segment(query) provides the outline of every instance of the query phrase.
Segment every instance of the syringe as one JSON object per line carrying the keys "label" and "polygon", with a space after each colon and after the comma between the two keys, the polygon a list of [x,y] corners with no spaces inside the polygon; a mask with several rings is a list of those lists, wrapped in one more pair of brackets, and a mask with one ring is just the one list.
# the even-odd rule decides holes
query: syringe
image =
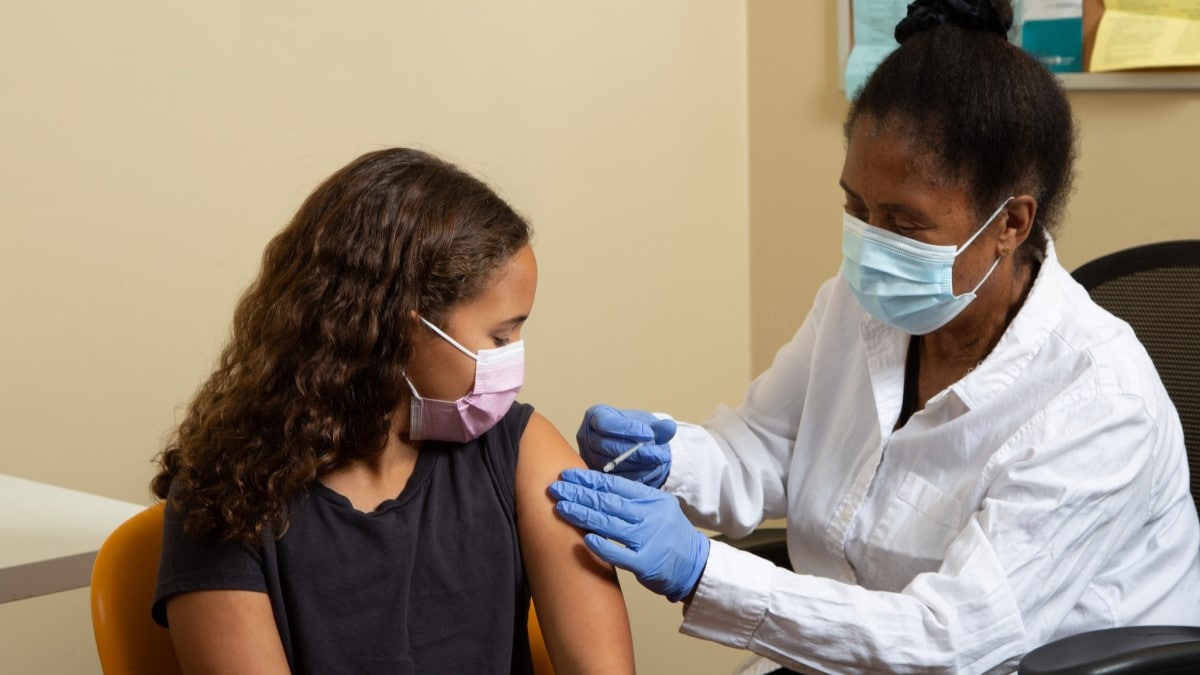
{"label": "syringe", "polygon": [[637,443],[604,465],[603,472],[610,473],[619,464],[631,456],[644,446],[651,443],[662,444],[670,441],[674,436],[678,426],[673,419],[660,419],[650,425],[654,433],[654,439]]}

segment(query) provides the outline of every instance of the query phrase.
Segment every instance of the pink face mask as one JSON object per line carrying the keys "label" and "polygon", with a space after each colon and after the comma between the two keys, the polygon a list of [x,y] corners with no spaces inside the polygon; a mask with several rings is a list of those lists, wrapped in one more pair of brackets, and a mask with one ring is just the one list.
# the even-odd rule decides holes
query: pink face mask
{"label": "pink face mask", "polygon": [[454,401],[447,401],[422,398],[405,374],[405,379],[411,392],[409,437],[413,440],[436,440],[462,443],[475,439],[497,424],[509,410],[523,384],[524,372],[524,355],[523,342],[519,341],[494,349],[488,349],[473,353],[424,318],[419,318],[425,325],[460,351],[476,361],[474,385],[469,393]]}

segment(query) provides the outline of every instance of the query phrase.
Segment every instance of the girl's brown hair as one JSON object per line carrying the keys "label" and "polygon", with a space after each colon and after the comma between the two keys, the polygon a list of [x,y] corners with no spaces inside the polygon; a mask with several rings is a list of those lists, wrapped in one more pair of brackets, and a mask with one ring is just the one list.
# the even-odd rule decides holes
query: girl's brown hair
{"label": "girl's brown hair", "polygon": [[364,154],[325,180],[307,199],[287,227],[265,248],[260,274],[241,299],[235,313],[231,337],[213,373],[200,388],[178,428],[158,459],[160,469],[150,487],[182,515],[189,536],[255,543],[265,535],[280,537],[287,527],[286,505],[320,475],[381,450],[387,439],[391,414],[407,396],[401,373],[410,354],[411,311],[439,324],[454,305],[476,297],[499,267],[531,240],[527,223],[480,180],[422,151],[398,148]]}

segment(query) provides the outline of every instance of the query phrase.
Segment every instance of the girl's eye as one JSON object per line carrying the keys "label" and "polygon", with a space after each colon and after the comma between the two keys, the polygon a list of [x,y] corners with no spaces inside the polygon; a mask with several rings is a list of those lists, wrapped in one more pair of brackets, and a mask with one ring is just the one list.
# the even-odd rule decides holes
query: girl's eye
{"label": "girl's eye", "polygon": [[493,336],[493,340],[496,347],[501,347],[507,345],[511,341],[511,337],[501,337]]}

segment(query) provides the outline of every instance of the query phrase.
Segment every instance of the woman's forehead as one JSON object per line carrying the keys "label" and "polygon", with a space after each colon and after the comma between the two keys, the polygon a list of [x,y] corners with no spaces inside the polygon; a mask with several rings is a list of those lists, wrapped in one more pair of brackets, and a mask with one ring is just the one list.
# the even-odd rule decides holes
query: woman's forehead
{"label": "woman's forehead", "polygon": [[943,169],[933,149],[924,147],[902,126],[889,124],[881,125],[868,120],[861,120],[855,126],[849,140],[841,177],[842,184],[857,197],[870,201],[889,202],[911,199],[922,201],[936,201],[944,208],[952,209],[970,205],[970,197],[968,187]]}

